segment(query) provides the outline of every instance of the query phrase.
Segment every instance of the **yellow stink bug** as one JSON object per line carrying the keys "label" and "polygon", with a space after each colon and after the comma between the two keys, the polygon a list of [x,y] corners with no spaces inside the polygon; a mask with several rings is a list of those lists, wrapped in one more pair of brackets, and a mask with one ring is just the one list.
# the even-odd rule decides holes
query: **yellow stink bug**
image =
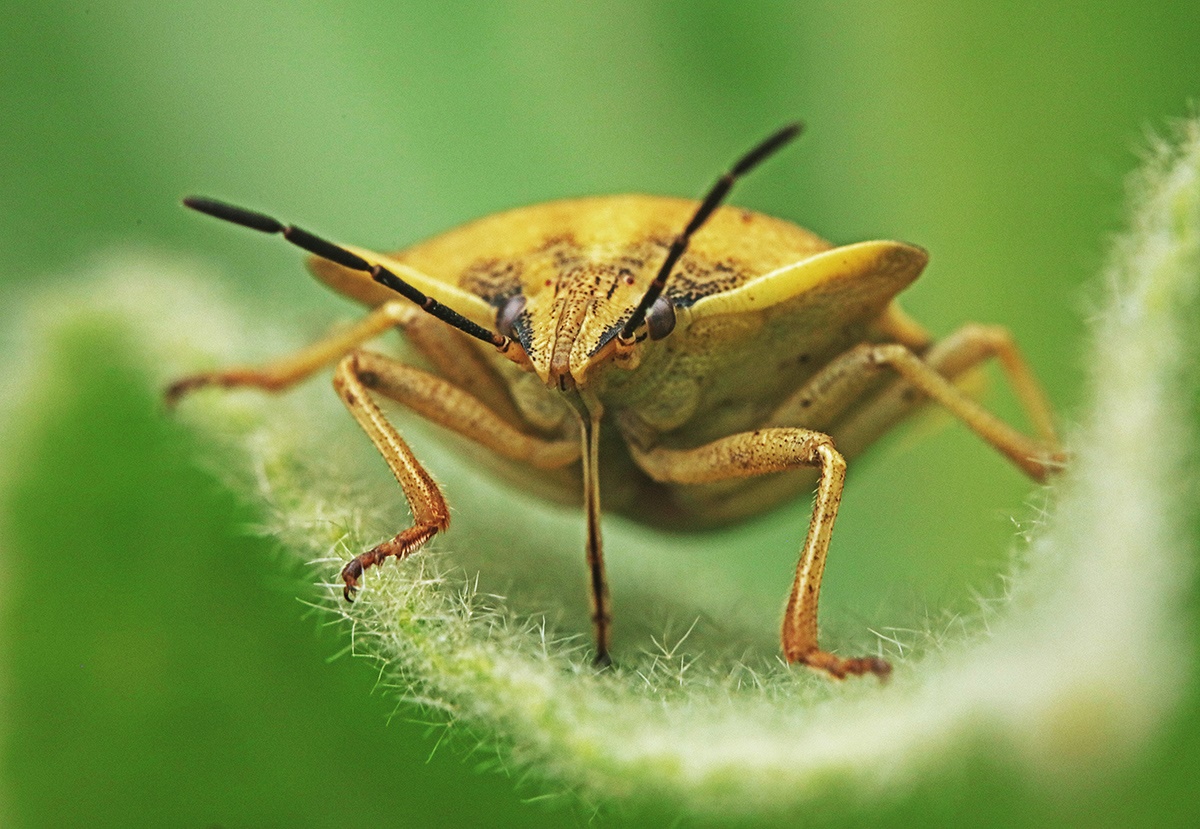
{"label": "yellow stink bug", "polygon": [[[819,648],[816,611],[822,574],[849,458],[926,400],[938,402],[1035,480],[1042,480],[1061,459],[1048,405],[1005,329],[969,324],[939,343],[900,310],[893,298],[919,276],[928,259],[924,249],[889,240],[835,246],[789,222],[721,204],[735,181],[797,135],[799,123],[774,133],[733,165],[700,202],[639,195],[597,197],[547,203],[490,216],[391,255],[336,244],[265,215],[206,198],[185,198],[185,205],[223,220],[276,234],[313,254],[308,267],[327,285],[373,309],[360,323],[275,363],[186,376],[168,387],[170,402],[201,386],[250,386],[280,391],[336,361],[335,390],[396,475],[411,509],[414,525],[352,559],[340,572],[349,601],[367,569],[390,557],[405,558],[449,525],[449,512],[441,491],[375,402],[384,396],[485,447],[505,462],[513,481],[584,501],[596,663],[608,664],[611,621],[601,542],[601,506],[661,526],[714,526],[766,510],[816,485],[815,503],[782,624],[784,657],[837,677],[891,670],[882,658],[845,658]],[[954,385],[955,377],[996,356],[1040,436],[1035,441],[1000,421]],[[392,327],[399,328],[433,369],[424,371],[359,346]]]}

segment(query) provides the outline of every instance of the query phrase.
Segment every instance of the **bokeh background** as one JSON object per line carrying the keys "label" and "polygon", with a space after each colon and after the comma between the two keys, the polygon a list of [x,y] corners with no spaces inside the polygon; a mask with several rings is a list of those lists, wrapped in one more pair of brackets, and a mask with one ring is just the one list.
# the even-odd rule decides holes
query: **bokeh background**
{"label": "bokeh background", "polygon": [[[1200,16],[1192,0],[1084,4],[912,2],[908,3],[421,3],[11,2],[0,5],[0,297],[7,355],[18,309],[34,292],[77,290],[93,262],[116,251],[153,251],[201,262],[249,312],[314,333],[351,310],[306,277],[288,246],[219,226],[178,208],[189,191],[225,197],[362,245],[391,249],[499,209],[565,196],[635,191],[696,196],[741,151],[777,125],[800,116],[809,126],[803,140],[740,186],[732,201],[799,222],[836,241],[899,237],[930,248],[933,263],[905,305],[939,335],[970,319],[1010,325],[1068,425],[1085,398],[1081,337],[1108,235],[1119,227],[1123,180],[1150,130],[1161,130],[1200,93]],[[455,740],[433,752],[440,731],[374,689],[375,668],[337,655],[346,638],[303,612],[308,580],[276,566],[272,542],[246,533],[255,516],[200,468],[195,440],[163,414],[130,341],[99,328],[61,342],[54,361],[73,382],[46,387],[6,468],[0,644],[3,733],[0,821],[16,826],[562,825],[588,816],[538,800],[544,788],[511,778]],[[1015,534],[1032,514],[1029,484],[959,427],[902,432],[854,469],[821,608],[856,621],[969,608],[972,589],[993,584]],[[1049,791],[1012,766],[973,763],[866,809],[846,795],[806,817],[822,823],[1042,825],[1050,823],[1193,825],[1198,715],[1190,702],[1153,745],[1109,771],[1103,788]],[[764,578],[753,556],[730,556],[731,581]],[[988,400],[1008,418],[1020,416],[999,388]],[[634,811],[624,818],[654,823],[664,816]]]}

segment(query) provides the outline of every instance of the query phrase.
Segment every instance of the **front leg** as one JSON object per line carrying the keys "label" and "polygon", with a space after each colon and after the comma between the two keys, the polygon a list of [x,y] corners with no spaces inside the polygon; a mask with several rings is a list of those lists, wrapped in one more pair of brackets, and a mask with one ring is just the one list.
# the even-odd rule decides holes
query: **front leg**
{"label": "front leg", "polygon": [[339,363],[332,382],[338,395],[379,451],[399,483],[409,504],[414,520],[413,525],[390,539],[357,556],[345,565],[341,573],[346,601],[351,601],[364,570],[392,556],[403,559],[418,549],[436,533],[449,526],[449,509],[437,484],[423,467],[368,393],[362,379],[356,355],[352,354]]}
{"label": "front leg", "polygon": [[198,389],[213,386],[226,388],[255,387],[270,392],[284,391],[305,380],[321,369],[334,363],[356,348],[393,328],[399,328],[416,350],[428,360],[440,375],[460,388],[469,388],[488,407],[506,419],[515,422],[520,420],[502,383],[476,347],[472,346],[461,334],[426,314],[409,302],[389,301],[371,310],[368,315],[351,326],[332,333],[296,352],[257,366],[238,366],[186,376],[171,383],[165,391],[166,402],[173,407],[184,396]]}
{"label": "front leg", "polygon": [[782,627],[782,647],[788,662],[799,662],[836,678],[871,673],[884,678],[892,671],[888,662],[876,657],[842,658],[818,646],[817,611],[821,580],[831,536],[845,481],[846,463],[827,434],[799,428],[769,428],[733,435],[694,449],[680,450],[658,448],[647,451],[631,448],[637,464],[656,481],[685,484],[699,484],[734,478],[749,477],[807,467],[819,468],[820,476],[807,535],[802,547]]}
{"label": "front leg", "polygon": [[392,556],[403,560],[449,524],[449,511],[439,488],[368,393],[368,389],[402,403],[428,419],[478,443],[500,455],[544,469],[563,467],[579,459],[580,447],[574,438],[546,439],[529,435],[515,428],[476,397],[441,378],[373,352],[356,350],[344,358],[336,369],[333,382],[338,395],[377,448],[402,487],[413,514],[413,526],[351,560],[342,570],[346,598],[351,600],[364,570]]}

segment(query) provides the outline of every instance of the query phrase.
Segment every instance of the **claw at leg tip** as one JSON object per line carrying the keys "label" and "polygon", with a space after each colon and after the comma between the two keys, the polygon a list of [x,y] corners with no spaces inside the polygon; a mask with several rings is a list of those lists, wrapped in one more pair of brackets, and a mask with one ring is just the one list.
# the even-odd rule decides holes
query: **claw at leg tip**
{"label": "claw at leg tip", "polygon": [[174,410],[186,391],[187,387],[184,381],[175,381],[166,386],[163,391],[163,397],[166,407],[170,410]]}
{"label": "claw at leg tip", "polygon": [[174,409],[181,399],[195,390],[210,383],[212,379],[206,375],[191,375],[176,380],[167,385],[163,392],[166,405],[170,409]]}
{"label": "claw at leg tip", "polygon": [[352,603],[358,588],[358,578],[363,574],[363,568],[360,560],[357,557],[346,564],[343,568],[340,575],[345,584],[343,594],[346,601]]}

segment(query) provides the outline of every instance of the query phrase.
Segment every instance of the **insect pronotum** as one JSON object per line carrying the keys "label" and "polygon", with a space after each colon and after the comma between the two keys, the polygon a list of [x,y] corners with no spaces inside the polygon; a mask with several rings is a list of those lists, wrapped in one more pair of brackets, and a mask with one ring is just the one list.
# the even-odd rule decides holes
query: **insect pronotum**
{"label": "insect pronotum", "polygon": [[[413,525],[350,560],[340,572],[350,601],[368,569],[390,557],[404,559],[449,525],[449,511],[439,488],[380,409],[376,398],[388,398],[490,450],[510,480],[585,504],[586,551],[597,664],[609,663],[611,616],[599,521],[602,506],[660,526],[693,528],[720,524],[761,512],[816,486],[813,510],[785,611],[781,634],[784,657],[835,677],[891,671],[883,658],[838,656],[817,644],[817,608],[822,573],[843,488],[847,461],[922,403],[937,402],[1036,481],[1063,462],[1049,408],[1035,378],[1005,328],[970,324],[938,342],[900,309],[893,297],[919,276],[928,258],[923,249],[891,240],[836,246],[789,222],[721,204],[736,181],[794,138],[802,127],[793,123],[774,133],[737,161],[699,202],[635,194],[549,202],[484,218],[394,254],[340,245],[268,216],[208,198],[188,197],[188,208],[285,239],[311,253],[308,265],[319,280],[372,309],[359,323],[273,363],[194,374],[177,380],[165,392],[170,403],[201,386],[251,386],[279,392],[335,362],[334,389],[393,471],[411,508]],[[955,379],[992,357],[997,358],[1039,437],[1032,439],[996,418],[955,385]],[[420,369],[365,348],[365,342],[398,327],[429,365]]]}

